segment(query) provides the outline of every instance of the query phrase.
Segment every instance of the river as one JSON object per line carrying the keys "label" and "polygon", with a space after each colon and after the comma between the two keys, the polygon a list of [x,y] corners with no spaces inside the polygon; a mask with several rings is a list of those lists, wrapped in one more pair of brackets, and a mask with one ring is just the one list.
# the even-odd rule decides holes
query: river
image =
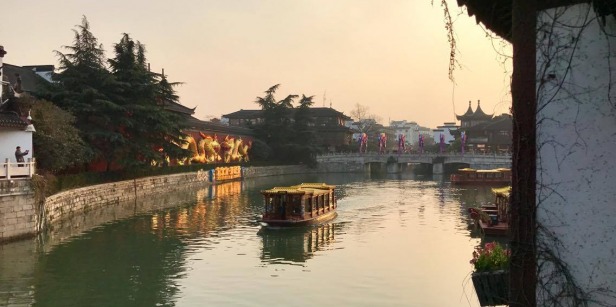
{"label": "river", "polygon": [[[405,176],[330,174],[264,178],[227,183],[197,191],[191,201],[156,211],[131,215],[113,214],[122,217],[94,227],[86,227],[84,220],[75,219],[66,227],[78,235],[60,237],[52,231],[33,239],[0,245],[0,306],[334,306],[479,306],[470,278],[472,268],[469,263],[474,247],[482,242],[472,227],[465,209],[476,203],[490,201],[492,197],[487,187],[455,187],[441,178],[422,177],[411,174]],[[275,186],[296,184],[303,182],[324,182],[337,185],[338,217],[329,223],[296,229],[264,229],[257,221],[262,209],[260,190]]]}

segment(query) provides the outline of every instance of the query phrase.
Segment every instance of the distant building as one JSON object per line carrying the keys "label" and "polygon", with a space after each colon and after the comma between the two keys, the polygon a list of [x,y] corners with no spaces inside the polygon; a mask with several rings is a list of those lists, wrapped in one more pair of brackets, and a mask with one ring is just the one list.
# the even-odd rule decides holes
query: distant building
{"label": "distant building", "polygon": [[[3,58],[6,53],[3,46],[0,46],[0,132],[0,138],[3,146],[0,147],[0,163],[4,164],[7,161],[12,162],[16,162],[15,153],[16,147],[20,146],[23,151],[28,150],[29,154],[26,159],[32,158],[34,153],[33,148],[32,135],[35,130],[26,111],[21,114],[9,109],[8,98],[14,95],[17,96],[26,91],[33,91],[37,83],[37,76],[32,71],[27,69],[23,70],[21,67],[3,63]],[[10,165],[2,165],[2,171],[0,171],[0,176],[6,176],[6,171],[13,167]],[[23,78],[19,76],[23,74]]]}
{"label": "distant building", "polygon": [[447,122],[443,125],[439,126],[435,129],[432,130],[432,136],[435,143],[440,143],[440,135],[442,134],[444,138],[444,142],[445,144],[449,144],[455,140],[457,135],[459,135],[458,131],[459,127],[453,122]]}
{"label": "distant building", "polygon": [[406,147],[418,142],[419,136],[419,126],[415,121],[408,122],[405,120],[398,121],[390,121],[390,128],[394,130],[396,137],[398,137],[403,134],[405,138]]}
{"label": "distant building", "polygon": [[457,115],[457,119],[461,121],[460,131],[465,131],[467,138],[466,143],[466,147],[468,151],[489,152],[510,152],[512,143],[512,132],[513,128],[511,115],[507,114],[503,114],[495,117],[484,113],[480,106],[479,100],[477,108],[474,112],[471,107],[471,103],[469,100],[469,107],[464,115]]}
{"label": "distant building", "polygon": [[[352,130],[347,126],[351,118],[332,108],[320,107],[310,108],[310,112],[313,119],[312,126],[316,129],[318,145],[329,151],[335,151],[351,144],[352,136]],[[235,112],[223,115],[221,121],[228,121],[229,127],[239,127],[248,128],[256,124],[262,123],[264,120],[262,110],[241,110]],[[292,121],[296,109],[291,109],[290,116]]]}

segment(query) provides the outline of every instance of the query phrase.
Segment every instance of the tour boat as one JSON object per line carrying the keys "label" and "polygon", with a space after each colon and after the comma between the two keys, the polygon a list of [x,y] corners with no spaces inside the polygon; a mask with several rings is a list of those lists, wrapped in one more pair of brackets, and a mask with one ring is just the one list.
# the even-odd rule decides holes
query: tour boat
{"label": "tour boat", "polygon": [[334,192],[335,186],[322,183],[303,183],[298,185],[286,187],[276,187],[266,190],[261,191],[264,197],[264,202],[265,210],[261,222],[269,226],[297,226],[315,224],[331,220],[337,216],[336,210],[337,206]]}
{"label": "tour boat", "polygon": [[511,184],[511,169],[505,168],[501,168],[486,170],[478,170],[470,168],[463,168],[458,170],[458,172],[454,174],[451,174],[450,179],[451,183],[456,184]]}
{"label": "tour boat", "polygon": [[492,191],[495,196],[494,204],[490,205],[485,205],[478,208],[468,208],[471,217],[480,228],[483,234],[495,236],[507,236],[509,232],[508,222],[509,212],[509,206],[511,186],[500,188],[493,188]]}

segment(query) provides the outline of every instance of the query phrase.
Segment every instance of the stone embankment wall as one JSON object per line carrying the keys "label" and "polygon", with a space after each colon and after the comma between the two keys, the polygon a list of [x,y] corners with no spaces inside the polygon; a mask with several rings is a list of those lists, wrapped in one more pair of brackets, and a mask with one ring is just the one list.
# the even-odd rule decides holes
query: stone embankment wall
{"label": "stone embankment wall", "polygon": [[0,209],[0,242],[7,238],[13,238],[15,239],[34,235],[36,233],[37,213],[34,193],[29,179],[14,179],[12,180],[4,180],[0,181]]}
{"label": "stone embankment wall", "polygon": [[136,200],[147,199],[159,194],[172,193],[193,186],[205,185],[210,184],[207,172],[188,173],[151,177],[91,186],[63,192],[48,197],[45,201],[45,218],[47,225],[55,224],[55,222],[74,215],[106,207],[119,205],[130,201],[135,202]]}
{"label": "stone embankment wall", "polygon": [[[46,227],[54,229],[54,232],[63,233],[60,237],[75,235],[70,227],[62,231],[64,223],[72,225],[79,224],[78,231],[94,227],[99,224],[145,212],[180,205],[169,203],[171,199],[183,199],[178,194],[186,195],[186,202],[194,201],[196,196],[191,191],[211,185],[209,171],[198,171],[200,172],[151,177],[91,186],[62,192],[46,198],[44,202],[37,205],[34,192],[29,179],[6,181],[0,181],[0,242],[12,240],[35,235]],[[348,172],[364,172],[363,165],[354,163],[322,163],[315,169],[297,165],[285,166],[251,167],[242,168],[242,175],[245,179],[292,174]]]}

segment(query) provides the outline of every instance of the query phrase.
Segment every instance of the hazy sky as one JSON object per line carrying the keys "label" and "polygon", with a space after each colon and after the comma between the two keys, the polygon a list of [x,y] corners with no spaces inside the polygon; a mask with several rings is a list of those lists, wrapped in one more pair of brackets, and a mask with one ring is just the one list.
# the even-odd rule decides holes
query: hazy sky
{"label": "hazy sky", "polygon": [[448,78],[449,48],[440,1],[418,0],[191,0],[184,1],[134,0],[89,1],[85,0],[3,0],[0,42],[8,52],[3,61],[16,65],[59,64],[53,50],[65,51],[62,47],[73,43],[73,30],[84,14],[88,19],[93,33],[111,57],[112,46],[126,33],[145,44],[152,70],[159,71],[164,68],[169,80],[185,83],[177,89],[182,105],[196,108],[196,118],[216,117],[242,109],[258,109],[255,98],[272,85],[281,83],[277,96],[279,100],[290,94],[315,95],[315,106],[330,106],[349,115],[356,104],[364,105],[385,124],[390,120],[410,120],[431,128],[454,119],[454,113],[464,114],[471,99],[475,109],[477,99],[486,113],[500,114],[508,111],[511,102],[509,84],[511,62],[497,52],[511,53],[510,47],[497,40],[490,39],[474,19],[460,12],[455,0],[449,1],[454,17],[459,53],[457,58],[462,67],[455,71],[455,86]]}

